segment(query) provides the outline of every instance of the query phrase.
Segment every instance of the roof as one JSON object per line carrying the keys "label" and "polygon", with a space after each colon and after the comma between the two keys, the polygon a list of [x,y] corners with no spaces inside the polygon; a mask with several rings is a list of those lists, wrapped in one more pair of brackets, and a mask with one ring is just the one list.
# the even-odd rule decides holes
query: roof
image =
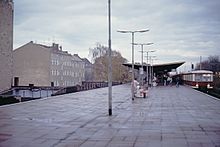
{"label": "roof", "polygon": [[199,73],[210,74],[214,73],[212,71],[204,70],[196,70],[189,73]]}
{"label": "roof", "polygon": [[[186,62],[171,62],[173,63],[158,64],[153,65],[153,68],[154,72],[169,72],[173,70],[171,69],[175,69],[177,68]],[[141,66],[141,64],[134,64],[134,67],[135,69],[139,69]],[[124,63],[123,65],[128,67],[132,67],[132,64],[130,63]],[[144,64],[143,67],[146,72],[146,70],[147,64]],[[148,65],[149,67],[149,64]]]}
{"label": "roof", "polygon": [[157,72],[162,72],[167,71],[165,72],[170,72],[173,70],[171,69],[176,69],[181,66],[181,65],[185,63],[186,62],[174,62],[170,63],[160,64],[153,65],[154,71]]}
{"label": "roof", "polygon": [[76,61],[80,61],[81,63],[83,60],[77,55],[79,54],[75,54],[73,56],[72,54],[72,58]]}
{"label": "roof", "polygon": [[83,61],[87,64],[93,64],[86,58],[82,58]]}

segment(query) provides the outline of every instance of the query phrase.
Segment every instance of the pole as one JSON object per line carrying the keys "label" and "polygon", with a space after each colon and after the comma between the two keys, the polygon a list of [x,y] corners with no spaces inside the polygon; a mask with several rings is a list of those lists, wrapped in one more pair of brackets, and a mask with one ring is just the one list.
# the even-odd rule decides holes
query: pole
{"label": "pole", "polygon": [[151,60],[151,85],[153,82],[153,57]]}
{"label": "pole", "polygon": [[[142,56],[141,59],[142,71],[144,71],[143,68],[143,48],[144,44],[141,44],[141,52]],[[144,85],[143,78],[143,73],[141,76],[141,81],[142,87]]]}
{"label": "pole", "polygon": [[153,58],[151,58],[151,87],[153,83]]}
{"label": "pole", "polygon": [[108,62],[109,60],[108,67],[108,92],[109,108],[109,116],[113,115],[112,114],[112,64],[111,49],[111,0],[108,0],[108,15],[109,35],[108,46],[109,44],[108,53]]}
{"label": "pole", "polygon": [[[151,68],[151,55],[149,58],[149,66],[150,64],[149,69],[149,84],[151,84],[151,71],[152,73]],[[150,86],[151,88],[151,85]]]}
{"label": "pole", "polygon": [[150,73],[151,77],[150,79],[151,83],[151,87],[153,83],[152,84],[153,80],[153,69],[152,71],[153,67],[152,69],[153,65],[152,66],[153,59],[151,57],[151,62],[150,69],[151,67],[150,71],[151,69],[151,75]]}
{"label": "pole", "polygon": [[134,100],[134,32],[130,32],[132,33],[132,100]]}
{"label": "pole", "polygon": [[148,77],[149,79],[148,72],[148,51],[147,54],[147,63],[146,67],[147,77],[147,85],[148,87],[149,83]]}
{"label": "pole", "polygon": [[132,90],[131,88],[132,96],[132,100],[134,100],[134,33],[138,33],[136,32],[143,33],[148,31],[150,30],[140,30],[138,31],[118,31],[116,32],[125,33],[131,33],[132,35],[132,83],[131,81],[132,85],[131,83]]}
{"label": "pole", "polygon": [[151,79],[154,79],[154,75],[153,66],[153,59],[152,61],[152,70],[153,78]]}
{"label": "pole", "polygon": [[[141,45],[141,52],[140,50],[141,54],[141,67],[143,71],[143,54],[144,50],[143,52],[144,46],[145,45],[150,45],[154,43],[141,43],[137,44],[139,43],[134,43],[134,45]],[[144,85],[144,80],[143,82],[144,75],[142,72],[141,77],[141,85]],[[150,52],[155,52],[153,51],[147,51],[147,53]]]}
{"label": "pole", "polygon": [[200,56],[200,71],[202,68],[202,56]]}

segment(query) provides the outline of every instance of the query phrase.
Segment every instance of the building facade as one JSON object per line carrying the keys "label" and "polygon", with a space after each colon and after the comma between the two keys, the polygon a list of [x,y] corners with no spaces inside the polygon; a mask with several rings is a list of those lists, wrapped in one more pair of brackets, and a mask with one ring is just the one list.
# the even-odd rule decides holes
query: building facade
{"label": "building facade", "polygon": [[13,1],[11,0],[0,0],[0,91],[2,91],[10,88],[12,83],[13,71],[13,62],[12,58],[13,58],[12,54],[13,48]]}
{"label": "building facade", "polygon": [[85,64],[85,81],[93,81],[94,80],[93,77],[93,65],[88,59],[84,58],[83,59],[83,60]]}
{"label": "building facade", "polygon": [[74,55],[69,54],[67,51],[63,51],[61,46],[57,44],[53,43],[53,46],[49,46],[33,43],[32,41],[13,51],[14,59],[14,86],[27,86],[31,84],[35,86],[53,86],[64,87],[77,85],[81,85],[82,81],[84,81],[85,69],[84,62],[79,58]]}

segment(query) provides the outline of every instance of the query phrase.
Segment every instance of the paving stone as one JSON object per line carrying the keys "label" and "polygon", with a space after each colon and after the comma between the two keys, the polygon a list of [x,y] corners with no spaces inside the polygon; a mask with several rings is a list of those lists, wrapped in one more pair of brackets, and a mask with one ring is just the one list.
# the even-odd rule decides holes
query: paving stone
{"label": "paving stone", "polygon": [[0,147],[36,147],[40,146],[63,147],[98,147],[167,147],[182,147],[209,147],[220,146],[220,101],[187,87],[181,86],[179,88],[167,86],[155,87],[149,89],[149,97],[145,99],[139,98],[131,101],[130,85],[125,85],[113,86],[113,116],[108,116],[108,88],[103,88],[75,93],[52,97],[42,99],[13,105],[0,107]]}

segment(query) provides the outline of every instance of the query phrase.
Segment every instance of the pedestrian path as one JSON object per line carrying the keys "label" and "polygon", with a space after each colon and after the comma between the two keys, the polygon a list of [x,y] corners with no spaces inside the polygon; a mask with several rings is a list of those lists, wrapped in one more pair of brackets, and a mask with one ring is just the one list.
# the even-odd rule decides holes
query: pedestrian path
{"label": "pedestrian path", "polygon": [[141,98],[137,98],[133,101],[131,100],[130,85],[113,86],[113,116],[108,116],[108,88],[103,88],[69,94],[32,101],[13,105],[0,107],[0,147],[93,147],[173,147],[214,147],[220,146],[220,101],[187,87],[181,86],[179,88],[167,86],[155,87],[149,90],[149,97],[145,99]]}

